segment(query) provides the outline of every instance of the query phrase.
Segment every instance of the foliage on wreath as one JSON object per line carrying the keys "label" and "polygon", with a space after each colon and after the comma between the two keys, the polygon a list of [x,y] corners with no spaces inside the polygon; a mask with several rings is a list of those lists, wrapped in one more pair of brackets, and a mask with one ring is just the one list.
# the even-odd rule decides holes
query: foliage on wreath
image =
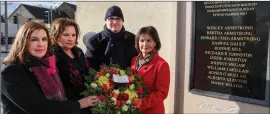
{"label": "foliage on wreath", "polygon": [[[147,90],[145,85],[143,82],[142,77],[139,76],[135,74],[132,74],[129,68],[123,70],[119,68],[119,65],[101,65],[99,71],[90,68],[89,71],[89,75],[85,76],[86,82],[85,81],[86,90],[81,94],[86,97],[86,96],[97,95],[99,99],[99,101],[96,105],[96,106],[91,107],[90,110],[95,114],[99,113],[100,114],[140,114],[139,110],[138,110],[140,107],[142,102],[142,98],[148,95],[149,95],[149,91]],[[115,82],[115,77],[125,78],[129,79],[127,83],[122,83],[120,84]]]}

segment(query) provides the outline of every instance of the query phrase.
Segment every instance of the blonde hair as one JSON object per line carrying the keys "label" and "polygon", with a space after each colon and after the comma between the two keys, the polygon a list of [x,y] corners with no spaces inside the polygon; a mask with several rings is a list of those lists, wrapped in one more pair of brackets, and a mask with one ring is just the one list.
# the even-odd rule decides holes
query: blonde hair
{"label": "blonde hair", "polygon": [[[41,23],[33,22],[31,22],[33,21],[25,23],[23,26],[21,26],[16,35],[16,37],[13,43],[9,53],[5,59],[4,58],[3,64],[8,64],[6,63],[14,62],[17,58],[21,64],[22,63],[23,63],[25,55],[28,51],[27,48],[28,42],[27,42],[30,38],[31,34],[36,30],[44,30],[46,32],[47,38],[48,36],[49,38],[49,33],[47,29],[44,25],[40,24]],[[48,52],[51,48],[52,42],[48,39]]]}
{"label": "blonde hair", "polygon": [[74,20],[66,18],[59,18],[54,21],[53,22],[51,26],[50,34],[50,38],[51,38],[54,44],[54,45],[58,45],[57,40],[58,39],[60,34],[64,32],[65,28],[68,26],[73,26],[75,28],[76,34],[76,44],[78,44],[78,42],[77,42],[80,32],[79,34],[80,30],[79,25]]}

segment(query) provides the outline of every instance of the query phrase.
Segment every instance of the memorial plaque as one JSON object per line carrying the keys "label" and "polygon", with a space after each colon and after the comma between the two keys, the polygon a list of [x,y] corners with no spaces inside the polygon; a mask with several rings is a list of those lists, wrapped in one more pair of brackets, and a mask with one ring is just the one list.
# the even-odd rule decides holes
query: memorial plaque
{"label": "memorial plaque", "polygon": [[209,1],[205,2],[194,2],[193,31],[193,37],[191,65],[192,65],[190,85],[190,91],[193,93],[231,100],[235,100],[245,102],[269,106],[269,55],[268,50],[269,52],[270,10],[270,2],[266,2],[250,1],[246,2],[240,1]]}

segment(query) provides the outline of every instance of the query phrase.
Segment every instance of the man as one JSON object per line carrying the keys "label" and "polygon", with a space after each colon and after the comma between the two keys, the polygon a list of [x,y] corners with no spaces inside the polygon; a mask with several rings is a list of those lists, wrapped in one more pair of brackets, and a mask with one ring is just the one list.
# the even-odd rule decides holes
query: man
{"label": "man", "polygon": [[105,18],[106,23],[104,27],[104,30],[92,36],[88,41],[86,45],[87,50],[86,53],[86,57],[87,57],[91,67],[97,70],[98,70],[100,66],[104,63],[108,65],[113,64],[117,64],[123,69],[130,67],[130,63],[132,58],[136,56],[137,54],[135,47],[135,36],[133,33],[126,31],[123,25],[124,19],[122,11],[118,6],[113,6],[109,8],[108,8],[106,13]]}

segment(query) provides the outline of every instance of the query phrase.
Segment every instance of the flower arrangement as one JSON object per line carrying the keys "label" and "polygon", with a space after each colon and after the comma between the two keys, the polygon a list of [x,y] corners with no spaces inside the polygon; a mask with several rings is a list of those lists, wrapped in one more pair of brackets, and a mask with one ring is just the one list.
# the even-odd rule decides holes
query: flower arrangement
{"label": "flower arrangement", "polygon": [[85,81],[86,90],[81,94],[85,96],[97,95],[99,99],[99,101],[96,105],[96,106],[90,108],[91,112],[95,114],[140,114],[139,109],[141,105],[142,99],[144,97],[150,94],[149,93],[149,92],[146,88],[141,77],[135,74],[132,74],[129,68],[125,69],[126,70],[120,69],[118,65],[101,65],[99,72],[95,70],[90,68],[89,73],[89,75],[85,76],[86,82]]}

